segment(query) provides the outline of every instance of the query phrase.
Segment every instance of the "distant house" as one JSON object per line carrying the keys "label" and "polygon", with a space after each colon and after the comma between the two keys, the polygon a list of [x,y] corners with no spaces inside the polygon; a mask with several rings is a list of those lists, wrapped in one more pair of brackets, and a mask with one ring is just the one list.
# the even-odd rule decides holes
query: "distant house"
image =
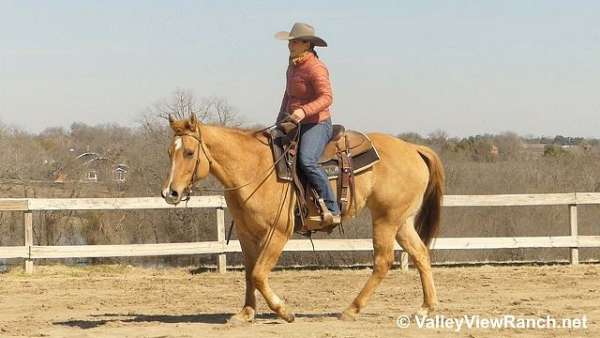
{"label": "distant house", "polygon": [[78,164],[77,168],[79,172],[80,179],[84,181],[91,182],[105,181],[110,175],[110,171],[111,167],[108,158],[100,156],[98,153],[90,152],[79,154],[76,158]]}
{"label": "distant house", "polygon": [[93,183],[100,182],[113,182],[122,183],[126,182],[129,166],[123,163],[115,163],[108,158],[94,152],[84,152],[76,157],[66,165],[58,169],[54,174],[56,184],[71,180]]}
{"label": "distant house", "polygon": [[113,176],[113,180],[119,183],[122,183],[126,181],[126,177],[128,173],[130,167],[126,165],[121,163],[113,166],[113,171],[112,169]]}

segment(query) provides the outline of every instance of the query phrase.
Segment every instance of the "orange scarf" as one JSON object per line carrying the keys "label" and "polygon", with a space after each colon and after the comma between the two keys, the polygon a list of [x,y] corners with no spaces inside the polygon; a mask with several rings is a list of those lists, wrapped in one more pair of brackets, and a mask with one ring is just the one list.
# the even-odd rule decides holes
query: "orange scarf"
{"label": "orange scarf", "polygon": [[300,64],[307,60],[311,52],[310,51],[306,51],[301,54],[295,57],[290,57],[289,60],[290,65],[294,65],[295,66]]}

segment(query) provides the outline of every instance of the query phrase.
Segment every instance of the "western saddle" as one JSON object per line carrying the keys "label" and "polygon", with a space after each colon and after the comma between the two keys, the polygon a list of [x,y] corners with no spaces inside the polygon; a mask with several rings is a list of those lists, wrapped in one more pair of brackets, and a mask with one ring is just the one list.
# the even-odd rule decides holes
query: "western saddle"
{"label": "western saddle", "polygon": [[[341,125],[333,125],[333,136],[325,148],[319,160],[331,183],[336,180],[336,189],[334,189],[340,207],[342,219],[348,215],[351,205],[356,209],[354,187],[354,175],[372,167],[380,158],[372,142],[367,135],[356,131],[347,130]],[[323,231],[330,233],[339,224],[335,224],[323,226],[322,222],[314,219],[322,219],[326,207],[323,201],[312,187],[304,181],[302,174],[297,170],[297,156],[296,152],[298,143],[296,130],[292,130],[286,134],[277,127],[269,131],[271,148],[276,165],[276,172],[280,180],[293,182],[297,198],[296,217],[294,231],[304,235],[309,235],[316,231]]]}

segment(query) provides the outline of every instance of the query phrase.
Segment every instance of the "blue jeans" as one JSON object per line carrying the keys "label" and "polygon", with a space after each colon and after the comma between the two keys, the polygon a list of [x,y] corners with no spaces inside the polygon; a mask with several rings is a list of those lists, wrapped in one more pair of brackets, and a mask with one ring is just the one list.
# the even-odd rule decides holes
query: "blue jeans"
{"label": "blue jeans", "polygon": [[327,175],[318,162],[319,159],[325,147],[332,137],[332,124],[330,119],[317,123],[311,123],[301,124],[300,129],[300,138],[298,158],[301,172],[308,182],[313,186],[328,208],[334,214],[340,214],[340,210],[334,194],[329,183]]}

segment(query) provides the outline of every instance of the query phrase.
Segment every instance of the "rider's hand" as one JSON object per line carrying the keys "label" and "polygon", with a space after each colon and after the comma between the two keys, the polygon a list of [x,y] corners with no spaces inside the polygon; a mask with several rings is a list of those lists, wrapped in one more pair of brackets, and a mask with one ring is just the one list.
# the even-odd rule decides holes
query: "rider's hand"
{"label": "rider's hand", "polygon": [[289,120],[280,122],[277,125],[278,128],[283,131],[283,133],[287,135],[288,134],[293,130],[297,128],[297,124],[290,119]]}
{"label": "rider's hand", "polygon": [[297,124],[300,123],[300,122],[306,115],[303,109],[299,108],[297,110],[296,108],[290,116],[290,119]]}

